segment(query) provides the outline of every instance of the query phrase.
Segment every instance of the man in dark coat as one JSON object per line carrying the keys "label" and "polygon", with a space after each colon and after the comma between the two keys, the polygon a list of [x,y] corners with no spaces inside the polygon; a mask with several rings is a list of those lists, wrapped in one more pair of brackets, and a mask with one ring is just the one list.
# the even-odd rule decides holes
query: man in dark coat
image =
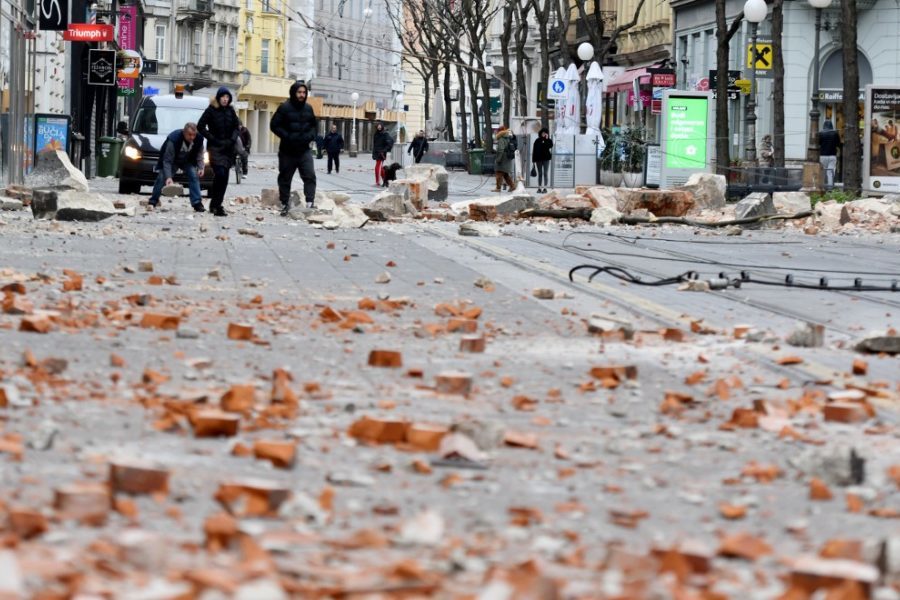
{"label": "man in dark coat", "polygon": [[413,155],[416,164],[420,163],[421,160],[428,148],[428,142],[424,131],[420,130],[416,135],[414,139],[410,144],[407,153]]}
{"label": "man in dark coat", "polygon": [[372,158],[376,161],[375,172],[376,186],[382,186],[382,169],[384,162],[391,151],[393,146],[394,140],[385,129],[383,124],[379,123],[376,127],[376,131],[373,140],[373,147]]}
{"label": "man in dark coat", "polygon": [[236,150],[236,142],[239,136],[240,121],[232,105],[233,97],[229,90],[223,86],[218,90],[198,122],[198,131],[206,140],[214,176],[209,209],[214,216],[227,216],[222,206],[229,179],[229,173],[235,162]]}
{"label": "man in dark coat", "polygon": [[250,153],[252,142],[252,137],[248,128],[242,124],[239,130],[239,137],[244,148],[245,156],[242,163],[243,171],[243,175],[248,175],[248,158]]}
{"label": "man in dark coat", "polygon": [[823,124],[822,131],[818,134],[818,138],[820,153],[820,163],[823,168],[825,176],[825,187],[829,190],[833,188],[835,172],[837,164],[837,154],[839,147],[842,145],[839,133],[834,130],[833,124],[830,120],[826,120]]}
{"label": "man in dark coat", "polygon": [[338,131],[336,125],[332,125],[331,130],[324,138],[324,147],[328,157],[327,166],[327,171],[329,175],[332,171],[333,165],[336,173],[340,173],[340,160],[339,156],[343,148],[343,139],[341,135]]}
{"label": "man in dark coat", "polygon": [[204,212],[201,196],[201,189],[198,170],[202,171],[204,167],[203,160],[203,138],[198,135],[196,123],[187,123],[184,128],[173,131],[168,135],[162,147],[157,165],[157,178],[149,202],[150,206],[158,206],[163,187],[174,185],[174,176],[178,170],[183,171],[188,179],[189,198],[192,206],[196,212]]}
{"label": "man in dark coat", "polygon": [[279,192],[282,207],[281,216],[287,216],[291,208],[290,204],[291,184],[295,171],[299,170],[304,186],[304,194],[308,208],[314,208],[316,189],[316,179],[313,158],[309,145],[315,141],[317,133],[317,121],[312,107],[307,103],[308,87],[303,83],[297,82],[291,86],[288,100],[280,105],[270,122],[270,130],[280,138],[279,153],[279,174],[278,178]]}

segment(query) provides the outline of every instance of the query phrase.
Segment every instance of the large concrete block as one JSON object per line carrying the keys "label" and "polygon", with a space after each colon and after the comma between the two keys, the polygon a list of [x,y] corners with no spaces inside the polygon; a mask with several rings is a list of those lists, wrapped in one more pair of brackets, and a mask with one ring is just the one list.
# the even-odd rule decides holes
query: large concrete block
{"label": "large concrete block", "polygon": [[793,214],[811,210],[811,203],[808,194],[804,192],[774,192],[773,197],[774,205],[778,212]]}
{"label": "large concrete block", "polygon": [[587,189],[587,194],[595,204],[597,208],[608,208],[618,211],[618,205],[619,201],[617,188],[605,186],[598,186]]}
{"label": "large concrete block", "polygon": [[85,192],[89,191],[88,183],[83,173],[72,164],[64,150],[48,150],[38,153],[34,168],[31,173],[26,176],[25,182],[28,187],[34,188],[57,189],[70,189]]}
{"label": "large concrete block", "polygon": [[262,189],[260,199],[263,206],[277,207],[281,205],[279,193],[279,189]]}
{"label": "large concrete block", "polygon": [[751,193],[735,205],[735,219],[751,218],[766,215],[774,215],[777,211],[770,195],[765,193],[758,192],[756,193]]}
{"label": "large concrete block", "polygon": [[683,186],[679,187],[678,189],[690,192],[693,196],[694,202],[694,210],[716,209],[724,207],[726,203],[725,193],[726,195],[727,182],[725,176],[716,174],[706,173],[694,173]]}
{"label": "large concrete block", "polygon": [[96,193],[81,192],[74,190],[34,190],[34,196],[31,206],[34,219],[51,219],[73,221],[97,221],[105,219],[117,213],[112,201]]}
{"label": "large concrete block", "polygon": [[620,188],[618,192],[619,202],[619,211],[627,215],[634,211],[644,209],[657,216],[663,216],[680,217],[685,215],[693,208],[695,204],[691,193],[681,190],[665,190],[631,189]]}

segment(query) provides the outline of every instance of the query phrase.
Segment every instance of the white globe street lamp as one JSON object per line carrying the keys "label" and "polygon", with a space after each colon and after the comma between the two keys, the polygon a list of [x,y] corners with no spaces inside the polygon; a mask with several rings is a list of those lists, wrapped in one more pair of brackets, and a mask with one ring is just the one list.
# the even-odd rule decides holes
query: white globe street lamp
{"label": "white globe street lamp", "polygon": [[815,25],[813,71],[813,80],[812,84],[809,135],[807,151],[807,164],[804,169],[809,171],[804,177],[804,186],[813,181],[817,189],[821,180],[821,167],[819,163],[819,151],[818,138],[820,113],[819,106],[820,36],[822,15],[822,10],[830,6],[833,0],[807,0],[810,6],[815,9]]}
{"label": "white globe street lamp", "polygon": [[357,103],[359,99],[359,92],[352,92],[351,97],[353,104],[353,111],[352,128],[350,150],[350,157],[356,157],[358,153],[358,149],[356,129]]}
{"label": "white globe street lamp", "polygon": [[579,59],[583,61],[587,61],[591,60],[594,56],[594,46],[586,41],[578,46],[577,51],[577,55]]}
{"label": "white globe street lamp", "polygon": [[[582,93],[580,94],[580,98],[583,108],[581,111],[583,121],[586,123],[587,110],[586,109],[587,91],[586,78],[589,67],[588,61],[594,58],[594,49],[593,45],[587,42],[584,42],[579,45],[577,49],[577,57],[584,62],[582,70],[585,79],[585,83],[582,87]],[[579,132],[580,130],[580,122],[579,125]]]}
{"label": "white globe street lamp", "polygon": [[365,18],[367,19],[371,17],[373,13],[373,11],[371,7],[366,7],[363,12]]}
{"label": "white globe street lamp", "polygon": [[768,12],[768,7],[765,0],[747,0],[744,5],[743,12],[745,18],[751,25],[751,49],[752,67],[751,90],[746,106],[746,118],[747,132],[745,150],[745,158],[750,167],[756,167],[756,87],[756,49],[758,24],[766,19]]}

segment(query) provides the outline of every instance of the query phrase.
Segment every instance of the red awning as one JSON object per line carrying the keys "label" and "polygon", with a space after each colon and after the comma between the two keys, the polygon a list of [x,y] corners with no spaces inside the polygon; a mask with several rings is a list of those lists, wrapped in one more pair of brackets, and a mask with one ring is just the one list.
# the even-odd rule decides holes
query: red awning
{"label": "red awning", "polygon": [[622,72],[618,77],[612,78],[605,83],[605,92],[612,93],[627,91],[632,89],[632,82],[636,79],[650,75],[645,67]]}

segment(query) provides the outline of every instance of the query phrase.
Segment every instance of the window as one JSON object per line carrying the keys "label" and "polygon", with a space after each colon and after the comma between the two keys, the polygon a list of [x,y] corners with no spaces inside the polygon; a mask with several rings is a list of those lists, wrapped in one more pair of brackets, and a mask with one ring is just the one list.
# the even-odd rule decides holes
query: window
{"label": "window", "polygon": [[253,10],[253,0],[247,0],[246,3],[246,9],[249,10]]}
{"label": "window", "polygon": [[274,11],[271,6],[271,0],[261,0],[262,8],[263,12],[274,12]]}
{"label": "window", "polygon": [[260,73],[264,74],[269,74],[269,52],[270,40],[262,40],[261,61]]}
{"label": "window", "polygon": [[166,54],[166,30],[167,28],[165,24],[157,24],[155,28],[156,35],[155,46],[155,56],[158,61],[168,62]]}
{"label": "window", "polygon": [[216,65],[220,70],[225,68],[224,58],[224,54],[225,36],[224,31],[220,31],[218,35],[217,56]]}
{"label": "window", "polygon": [[232,32],[229,37],[229,68],[233,71],[236,67],[236,57],[237,53],[236,48],[236,33]]}
{"label": "window", "polygon": [[185,29],[182,33],[179,46],[179,63],[182,65],[187,65],[189,61],[190,35],[190,31]]}
{"label": "window", "polygon": [[212,65],[213,61],[214,35],[214,31],[211,29],[207,29],[206,52],[206,65]]}
{"label": "window", "polygon": [[202,57],[201,51],[202,41],[202,31],[199,29],[194,29],[193,34],[193,61],[195,65],[200,65]]}

